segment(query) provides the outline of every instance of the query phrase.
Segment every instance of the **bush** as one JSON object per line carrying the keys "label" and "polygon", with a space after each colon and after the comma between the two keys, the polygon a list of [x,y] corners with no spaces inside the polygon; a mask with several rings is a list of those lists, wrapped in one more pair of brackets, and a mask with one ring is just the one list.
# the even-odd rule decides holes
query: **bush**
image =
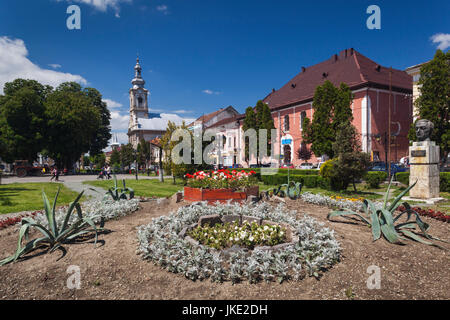
{"label": "bush", "polygon": [[[440,192],[450,192],[450,172],[440,172]],[[409,184],[409,179],[410,173],[408,172],[398,172],[400,173],[396,173],[396,180],[406,185],[407,187]]]}
{"label": "bush", "polygon": [[379,188],[380,183],[386,180],[387,176],[386,172],[367,172],[365,176],[365,179],[370,188]]}
{"label": "bush", "polygon": [[327,188],[335,191],[340,191],[338,190],[346,189],[346,187],[344,188],[344,184],[341,178],[337,172],[337,166],[338,160],[336,157],[335,159],[331,159],[327,161],[321,166],[320,170],[320,174],[323,178],[325,180],[325,184]]}
{"label": "bush", "polygon": [[440,191],[443,192],[450,192],[450,172],[441,172],[440,175]]}
{"label": "bush", "polygon": [[408,172],[398,172],[397,174],[396,172],[395,179],[398,181],[407,186],[409,185],[409,179],[410,173]]}

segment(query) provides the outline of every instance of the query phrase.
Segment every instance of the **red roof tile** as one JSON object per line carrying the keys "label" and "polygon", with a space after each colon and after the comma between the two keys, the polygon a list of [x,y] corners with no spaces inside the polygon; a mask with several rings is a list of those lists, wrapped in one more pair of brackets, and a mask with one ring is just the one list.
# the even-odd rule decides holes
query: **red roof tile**
{"label": "red roof tile", "polygon": [[[375,62],[353,49],[347,49],[342,51],[339,55],[334,55],[328,60],[304,69],[280,89],[269,94],[263,101],[269,104],[270,109],[274,109],[302,102],[306,102],[313,99],[314,93],[317,86],[321,85],[327,80],[331,81],[335,86],[339,86],[343,82],[347,84],[352,90],[364,87],[372,87],[385,89],[389,89],[389,68],[380,66]],[[404,71],[400,70],[392,69],[392,86],[393,90],[407,93],[412,93],[412,77]]]}

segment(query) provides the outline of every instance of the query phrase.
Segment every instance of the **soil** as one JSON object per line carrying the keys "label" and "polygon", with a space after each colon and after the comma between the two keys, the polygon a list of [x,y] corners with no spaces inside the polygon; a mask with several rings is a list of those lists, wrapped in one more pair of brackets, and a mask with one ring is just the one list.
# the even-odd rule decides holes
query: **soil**
{"label": "soil", "polygon": [[[105,227],[113,231],[98,238],[103,242],[94,248],[92,239],[66,246],[67,254],[57,261],[62,255],[61,251],[43,254],[37,254],[0,268],[0,299],[161,299],[165,300],[178,299],[188,300],[195,299],[209,300],[213,299],[238,300],[254,299],[258,300],[273,299],[281,300],[294,299],[450,299],[449,251],[409,241],[404,246],[391,244],[382,238],[373,243],[370,229],[362,224],[339,218],[332,222],[325,219],[330,209],[305,203],[300,200],[286,200],[288,207],[297,210],[299,217],[307,213],[336,231],[336,236],[342,247],[342,260],[318,279],[311,277],[296,281],[250,284],[246,282],[233,285],[229,282],[218,284],[208,280],[192,282],[181,275],[170,273],[141,258],[137,253],[137,227],[150,222],[153,218],[170,212],[185,204],[171,201],[153,201],[141,203],[141,209],[129,216],[107,222]],[[15,250],[18,234],[15,226],[0,230],[0,258],[11,255]],[[450,224],[426,217],[422,219],[431,225],[430,234],[439,238],[449,240]],[[66,286],[69,277],[68,266],[79,266],[81,273],[81,289],[70,289]],[[367,280],[372,275],[366,271],[372,265],[379,266],[381,274],[380,289],[367,289]]]}

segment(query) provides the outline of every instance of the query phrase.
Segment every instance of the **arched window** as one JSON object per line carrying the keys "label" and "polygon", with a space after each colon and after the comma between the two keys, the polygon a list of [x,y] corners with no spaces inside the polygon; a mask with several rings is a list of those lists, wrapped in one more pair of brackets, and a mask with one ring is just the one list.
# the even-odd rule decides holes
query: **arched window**
{"label": "arched window", "polygon": [[142,97],[138,97],[138,106],[142,106],[143,100],[143,98]]}
{"label": "arched window", "polygon": [[284,131],[287,131],[285,132],[289,131],[289,126],[290,128],[289,121],[289,115],[285,115],[284,120]]}
{"label": "arched window", "polygon": [[300,115],[300,129],[303,130],[303,124],[304,120],[306,117],[306,111],[302,111]]}

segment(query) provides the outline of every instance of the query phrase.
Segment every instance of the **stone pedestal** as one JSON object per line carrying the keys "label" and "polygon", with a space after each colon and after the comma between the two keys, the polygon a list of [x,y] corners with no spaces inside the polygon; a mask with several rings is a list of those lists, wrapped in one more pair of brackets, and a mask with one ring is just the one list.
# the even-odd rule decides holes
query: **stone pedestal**
{"label": "stone pedestal", "polygon": [[417,183],[409,192],[411,198],[424,199],[439,198],[439,146],[436,146],[435,141],[423,141],[419,142],[414,142],[413,146],[409,147],[410,176],[409,181],[410,185],[417,181]]}

